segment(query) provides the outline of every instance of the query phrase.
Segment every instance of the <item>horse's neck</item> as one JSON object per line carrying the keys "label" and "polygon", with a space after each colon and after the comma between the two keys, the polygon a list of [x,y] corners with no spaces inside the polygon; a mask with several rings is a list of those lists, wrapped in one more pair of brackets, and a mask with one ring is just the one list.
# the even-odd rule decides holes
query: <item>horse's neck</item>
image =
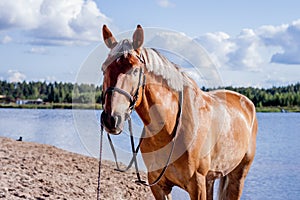
{"label": "horse's neck", "polygon": [[145,126],[148,133],[153,135],[162,132],[169,134],[171,134],[175,125],[176,118],[178,110],[178,99],[179,97],[177,92],[169,88],[166,83],[161,77],[153,75],[153,73],[147,73],[146,81],[147,80],[142,97],[141,103],[136,107],[136,111],[142,120]]}

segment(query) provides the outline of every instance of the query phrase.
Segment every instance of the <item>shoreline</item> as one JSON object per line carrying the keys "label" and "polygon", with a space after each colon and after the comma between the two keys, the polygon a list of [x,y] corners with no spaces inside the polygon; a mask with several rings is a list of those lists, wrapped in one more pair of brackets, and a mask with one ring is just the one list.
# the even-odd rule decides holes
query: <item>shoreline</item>
{"label": "shoreline", "polygon": [[10,103],[8,104],[0,104],[0,108],[4,108],[19,109],[85,109],[96,110],[100,110],[102,109],[102,105],[97,103],[98,104],[89,104],[71,103],[54,103],[36,104],[25,104],[19,105],[14,103]]}
{"label": "shoreline", "polygon": [[267,113],[265,112],[273,113],[271,112],[275,113],[273,112],[282,113],[299,113],[300,111],[300,106],[283,107],[275,106],[277,107],[271,106],[269,107],[256,107],[256,112],[264,112]]}
{"label": "shoreline", "polygon": [[[92,110],[100,110],[102,109],[102,105],[97,103],[98,104],[93,104],[65,103],[55,103],[35,104],[26,104],[20,105],[13,103],[9,103],[11,104],[0,104],[0,108],[7,109],[5,108],[16,109],[73,109]],[[279,106],[266,106],[264,107],[256,107],[256,111],[259,112],[283,112],[281,113],[288,112],[300,112],[300,106],[281,107]]]}
{"label": "shoreline", "polygon": [[[0,199],[68,199],[95,199],[97,194],[98,168],[98,159],[66,151],[50,145],[41,144],[30,142],[21,142],[0,136],[1,149],[0,147],[0,175],[1,179],[0,184]],[[153,199],[150,188],[135,184],[135,171],[132,169],[125,173],[121,173],[114,170],[114,164],[112,161],[102,160],[101,175],[101,199]],[[146,173],[141,172],[143,179],[146,179]]]}

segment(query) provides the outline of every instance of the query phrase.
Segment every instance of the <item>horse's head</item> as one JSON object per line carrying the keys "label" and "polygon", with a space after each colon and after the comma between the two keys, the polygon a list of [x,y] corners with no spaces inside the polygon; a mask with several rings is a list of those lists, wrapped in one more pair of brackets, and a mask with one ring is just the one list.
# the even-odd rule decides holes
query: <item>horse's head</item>
{"label": "horse's head", "polygon": [[103,80],[103,90],[102,97],[103,111],[101,115],[101,124],[105,127],[106,131],[113,134],[117,134],[121,133],[125,121],[140,98],[141,89],[143,85],[144,77],[144,61],[141,52],[141,47],[143,43],[144,37],[142,26],[138,25],[133,35],[133,41],[131,42],[127,39],[117,42],[116,40],[108,28],[104,25],[102,30],[104,42],[109,49],[110,47],[110,52],[107,59],[103,64],[102,69],[104,77]]}

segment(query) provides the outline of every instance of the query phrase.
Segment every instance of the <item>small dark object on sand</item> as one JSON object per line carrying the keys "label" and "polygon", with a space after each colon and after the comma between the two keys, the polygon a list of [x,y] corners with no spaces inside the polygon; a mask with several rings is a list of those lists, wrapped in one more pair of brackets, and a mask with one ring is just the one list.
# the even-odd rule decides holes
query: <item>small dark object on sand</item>
{"label": "small dark object on sand", "polygon": [[22,141],[22,136],[20,136],[19,139],[15,140],[18,141]]}

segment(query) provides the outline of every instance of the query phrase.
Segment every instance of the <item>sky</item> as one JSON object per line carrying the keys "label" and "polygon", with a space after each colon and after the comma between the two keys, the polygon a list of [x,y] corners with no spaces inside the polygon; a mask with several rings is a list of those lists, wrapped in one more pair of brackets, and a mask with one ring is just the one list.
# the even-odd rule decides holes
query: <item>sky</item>
{"label": "sky", "polygon": [[188,1],[174,0],[149,0],[145,1],[127,0],[120,1],[110,0],[18,0],[12,1],[0,0],[0,79],[14,82],[23,81],[51,81],[74,82],[81,66],[92,51],[97,47],[103,44],[101,33],[102,24],[107,24],[114,34],[118,35],[125,31],[133,31],[138,23],[145,27],[152,27],[175,31],[191,38],[203,47],[215,65],[223,81],[223,86],[242,86],[265,87],[280,86],[299,82],[300,72],[300,16],[299,11],[300,1],[296,0],[275,1],[259,0],[245,1],[241,0],[237,1],[195,0]]}

